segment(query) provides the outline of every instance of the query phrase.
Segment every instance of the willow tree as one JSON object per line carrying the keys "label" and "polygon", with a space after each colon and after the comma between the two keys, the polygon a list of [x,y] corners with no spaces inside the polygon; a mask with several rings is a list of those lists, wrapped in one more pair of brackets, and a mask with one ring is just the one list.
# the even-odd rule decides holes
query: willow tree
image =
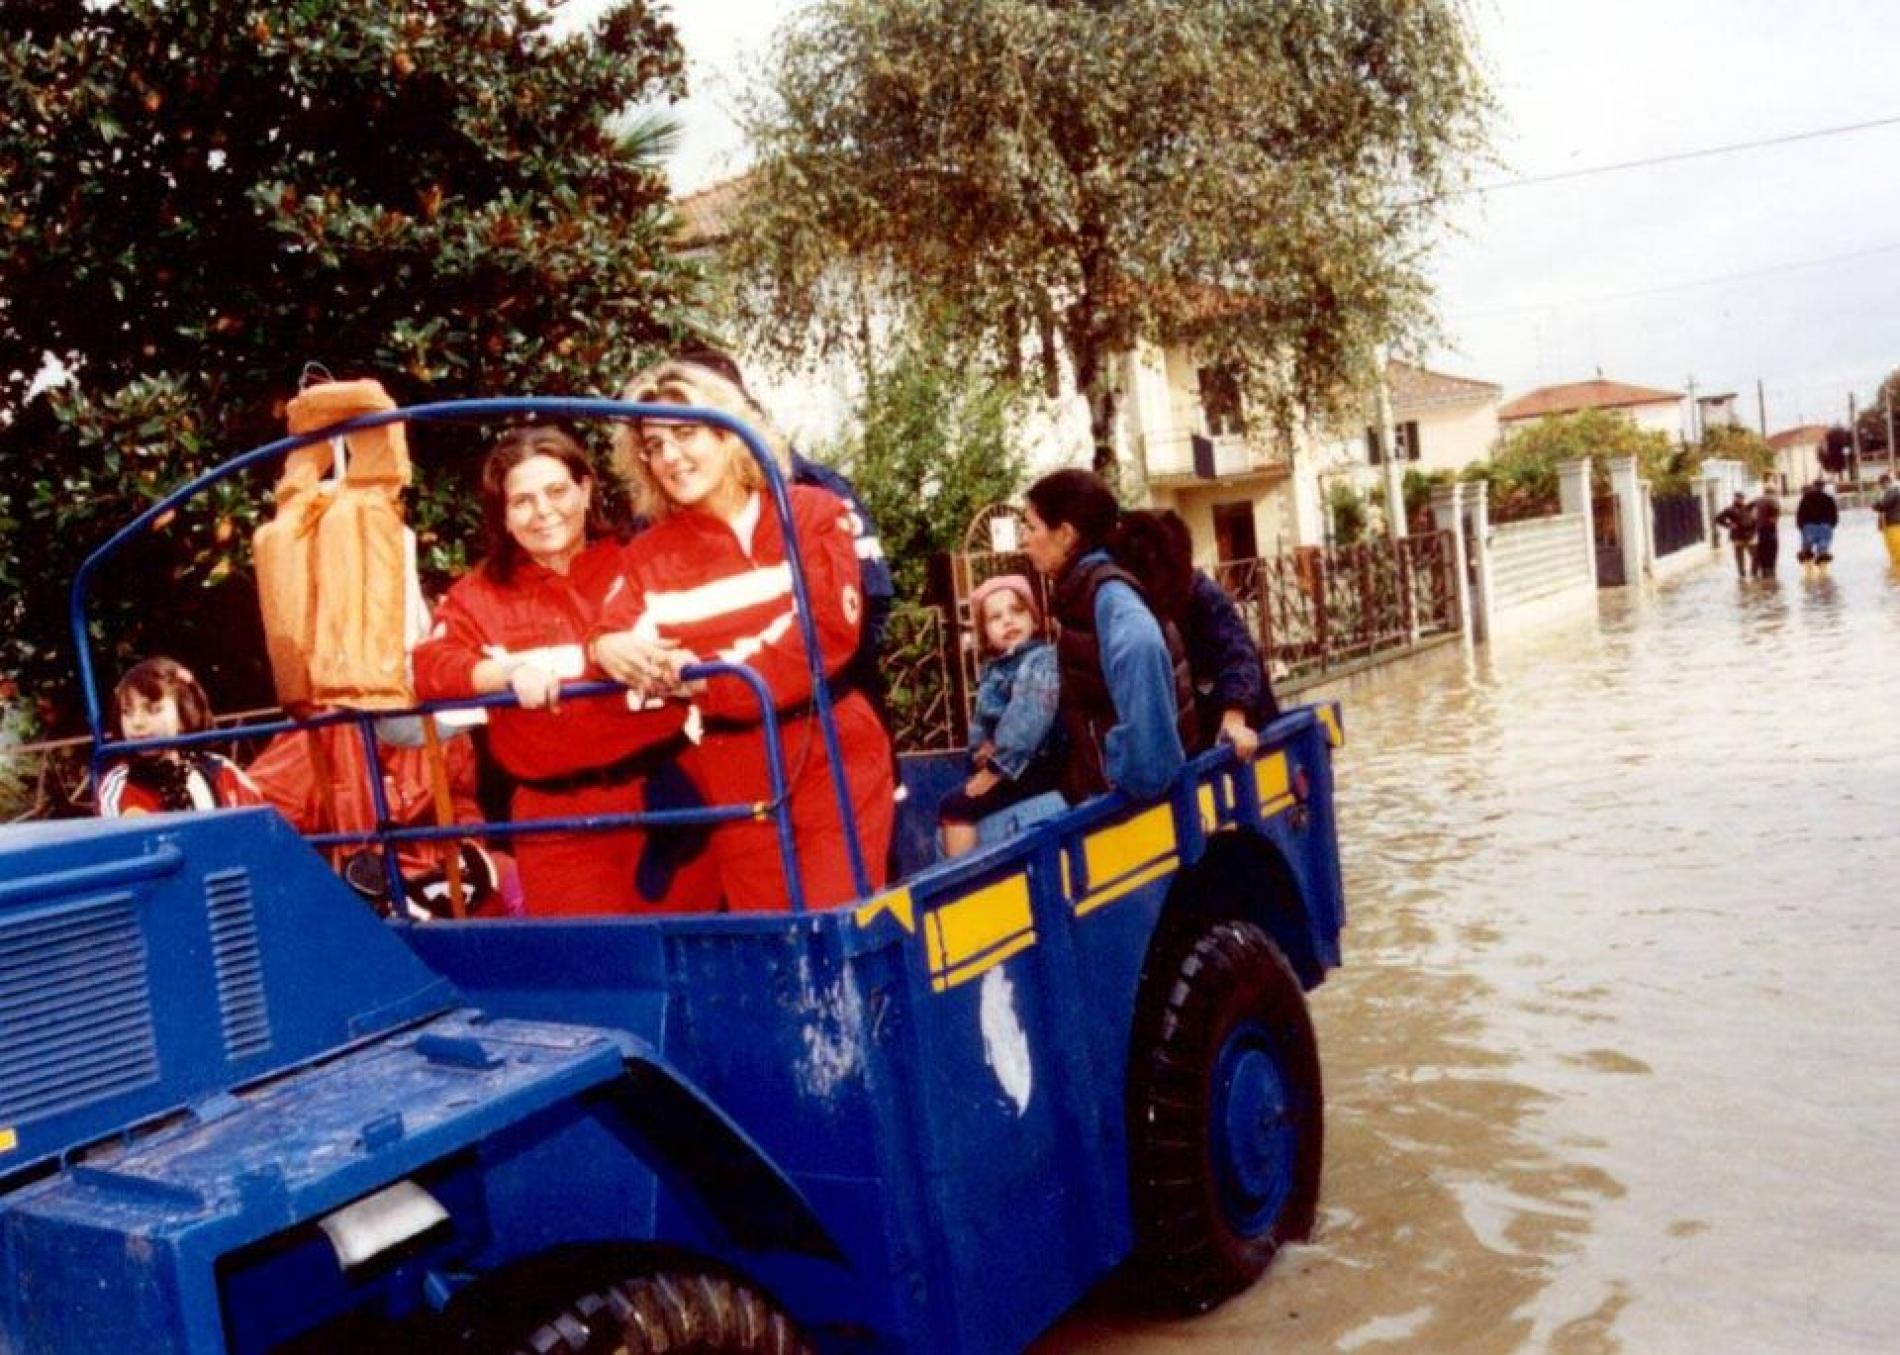
{"label": "willow tree", "polygon": [[866,290],[901,324],[953,323],[971,344],[1005,365],[1030,356],[1051,383],[1063,357],[1089,405],[1097,468],[1112,466],[1116,357],[1141,340],[1191,344],[1210,361],[1225,364],[1284,421],[1292,409],[1324,410],[1369,367],[1376,347],[1420,331],[1429,321],[1423,262],[1446,194],[1463,183],[1482,145],[1489,101],[1461,0],[818,0],[783,29],[746,119],[757,162],[726,255],[739,284],[738,306],[755,340],[794,358],[862,335]]}
{"label": "willow tree", "polygon": [[[340,377],[376,375],[404,402],[475,394],[604,392],[689,325],[697,274],[673,253],[668,187],[649,137],[627,136],[623,114],[683,94],[682,55],[672,26],[648,0],[618,0],[584,30],[557,32],[539,0],[135,0],[83,5],[64,0],[9,0],[0,10],[0,570],[0,672],[35,692],[69,675],[62,590],[78,558],[111,528],[205,465],[282,432],[282,405],[310,360]],[[98,638],[123,653],[167,646],[211,674],[233,670],[213,691],[227,702],[255,695],[262,662],[240,640],[252,615],[242,584],[246,522],[266,497],[267,477],[180,519],[111,584],[118,603]],[[415,513],[424,528],[471,497],[438,479],[424,484]]]}

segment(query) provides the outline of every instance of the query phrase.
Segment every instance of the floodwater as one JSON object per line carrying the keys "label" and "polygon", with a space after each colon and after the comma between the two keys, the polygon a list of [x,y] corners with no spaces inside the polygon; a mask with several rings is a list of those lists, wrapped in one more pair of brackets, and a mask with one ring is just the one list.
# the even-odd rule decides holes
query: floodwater
{"label": "floodwater", "polygon": [[1348,744],[1337,761],[1349,916],[1344,967],[1312,996],[1327,1079],[1328,1135],[1321,1218],[1312,1243],[1285,1249],[1260,1285],[1211,1314],[1185,1323],[1147,1324],[1099,1309],[1074,1316],[1037,1350],[1057,1352],[1544,1352],[1867,1352],[1900,1350],[1900,587],[1865,510],[1844,513],[1829,577],[1805,578],[1785,529],[1777,582],[1738,582],[1726,554],[1660,590],[1604,594],[1598,610],[1476,655],[1446,649],[1343,690]]}

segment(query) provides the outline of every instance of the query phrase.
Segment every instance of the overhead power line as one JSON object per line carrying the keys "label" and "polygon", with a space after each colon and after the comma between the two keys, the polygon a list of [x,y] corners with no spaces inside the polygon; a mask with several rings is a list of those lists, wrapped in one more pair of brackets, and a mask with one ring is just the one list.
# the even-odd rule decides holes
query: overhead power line
{"label": "overhead power line", "polygon": [[1757,278],[1771,275],[1867,258],[1900,250],[1900,241],[1869,248],[1807,260],[1767,266],[1751,270],[1621,292],[1578,296],[1478,310],[1451,309],[1447,314],[1470,318],[1546,310],[1636,299]]}
{"label": "overhead power line", "polygon": [[1787,134],[1779,136],[1653,156],[1621,162],[1506,180],[1445,194],[1451,196],[1479,194],[1564,181],[1741,152],[1866,131],[1900,124],[1900,115],[1860,122]]}

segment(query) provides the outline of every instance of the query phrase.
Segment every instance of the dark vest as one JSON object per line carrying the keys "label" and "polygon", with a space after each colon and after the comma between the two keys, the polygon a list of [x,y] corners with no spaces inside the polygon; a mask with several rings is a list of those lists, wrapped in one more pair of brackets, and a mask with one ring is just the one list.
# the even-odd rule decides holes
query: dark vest
{"label": "dark vest", "polygon": [[[1060,627],[1057,649],[1061,688],[1059,713],[1069,746],[1060,788],[1071,804],[1108,789],[1103,753],[1105,737],[1119,720],[1103,672],[1095,619],[1096,590],[1113,579],[1131,586],[1146,605],[1146,594],[1133,574],[1107,560],[1071,565],[1059,578],[1051,600],[1051,610]],[[1174,624],[1156,615],[1172,661],[1177,728],[1185,751],[1197,746],[1194,691],[1183,642]]]}

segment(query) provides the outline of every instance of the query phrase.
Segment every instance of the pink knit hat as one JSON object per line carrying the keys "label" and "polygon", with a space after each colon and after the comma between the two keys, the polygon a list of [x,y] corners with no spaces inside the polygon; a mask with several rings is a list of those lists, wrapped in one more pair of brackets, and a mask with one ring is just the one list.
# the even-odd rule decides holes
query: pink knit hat
{"label": "pink knit hat", "polygon": [[1041,628],[1042,620],[1034,586],[1027,577],[1021,574],[1006,574],[987,579],[973,590],[969,600],[972,620],[980,629],[983,618],[983,606],[987,598],[998,592],[1008,590],[1017,594],[1030,614],[1037,628]]}

